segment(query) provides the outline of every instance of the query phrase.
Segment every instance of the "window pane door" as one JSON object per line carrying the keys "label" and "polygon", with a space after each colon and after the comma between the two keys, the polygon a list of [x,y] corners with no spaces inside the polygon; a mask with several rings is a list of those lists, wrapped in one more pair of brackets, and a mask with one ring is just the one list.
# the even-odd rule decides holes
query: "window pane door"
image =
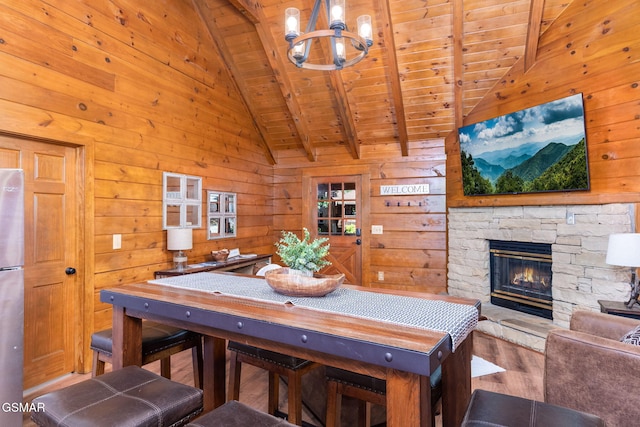
{"label": "window pane door", "polygon": [[360,206],[361,176],[339,176],[337,177],[316,177],[312,179],[313,193],[313,225],[309,229],[315,229],[317,237],[324,237],[329,239],[330,249],[329,259],[332,265],[323,269],[322,273],[327,274],[345,273],[345,283],[361,285],[361,229]]}

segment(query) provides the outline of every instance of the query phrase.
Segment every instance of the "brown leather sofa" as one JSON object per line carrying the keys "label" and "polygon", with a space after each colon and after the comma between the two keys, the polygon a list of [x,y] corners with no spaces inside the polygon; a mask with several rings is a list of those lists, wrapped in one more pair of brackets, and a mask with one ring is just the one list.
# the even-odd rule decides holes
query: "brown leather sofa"
{"label": "brown leather sofa", "polygon": [[640,324],[640,320],[587,311],[578,311],[573,314],[570,324],[570,330],[553,330],[548,335],[545,352],[544,393],[544,402],[594,414],[602,418],[609,427],[638,425],[640,418],[640,346],[619,342],[623,336]]}

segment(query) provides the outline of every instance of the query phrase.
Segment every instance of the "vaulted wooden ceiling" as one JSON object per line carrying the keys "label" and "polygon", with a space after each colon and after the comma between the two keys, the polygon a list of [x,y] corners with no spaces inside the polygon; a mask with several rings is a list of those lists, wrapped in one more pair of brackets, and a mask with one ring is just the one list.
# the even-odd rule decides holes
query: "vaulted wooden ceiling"
{"label": "vaulted wooden ceiling", "polygon": [[[374,149],[377,145],[391,145],[403,156],[409,155],[410,143],[445,137],[462,123],[462,118],[492,89],[517,61],[524,61],[525,70],[535,62],[538,38],[572,0],[346,0],[347,23],[353,30],[356,17],[364,13],[373,16],[374,43],[366,57],[357,65],[338,71],[317,71],[298,68],[287,60],[283,28],[285,8],[295,7],[301,10],[301,29],[308,23],[315,0],[192,0],[228,68],[263,140],[265,151],[271,162],[276,163],[282,150],[295,150],[303,153],[312,163],[323,150],[334,153],[341,152],[355,159],[360,158],[363,147]],[[326,18],[319,18],[318,26],[325,29]]]}

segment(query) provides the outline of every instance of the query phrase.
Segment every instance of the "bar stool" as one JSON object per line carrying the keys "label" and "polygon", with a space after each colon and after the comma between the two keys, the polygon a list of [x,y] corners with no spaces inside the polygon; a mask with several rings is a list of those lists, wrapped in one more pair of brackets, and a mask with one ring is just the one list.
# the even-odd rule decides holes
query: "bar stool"
{"label": "bar stool", "polygon": [[249,426],[258,427],[289,427],[294,425],[282,419],[259,411],[235,400],[230,400],[223,405],[189,423],[186,427],[245,427]]}
{"label": "bar stool", "polygon": [[137,366],[128,366],[37,397],[32,402],[32,407],[37,409],[31,412],[31,418],[37,426],[115,426],[143,427],[148,426],[183,426],[203,410],[203,393],[200,389],[169,380]]}
{"label": "bar stool", "polygon": [[[197,333],[151,321],[144,320],[142,324],[142,361],[143,365],[159,360],[161,365],[161,376],[171,380],[171,367],[170,356],[190,348],[192,349],[194,384],[197,388],[202,388],[203,364],[202,336]],[[92,377],[104,374],[105,363],[112,364],[112,329],[107,329],[92,334],[90,347],[93,351]]]}
{"label": "bar stool", "polygon": [[[335,427],[340,425],[341,411],[341,395],[352,397],[359,400],[358,413],[358,427],[367,427],[371,426],[370,415],[371,403],[386,407],[386,381],[377,378],[328,366],[326,368],[327,392],[327,402],[326,427]],[[442,394],[441,379],[441,370],[439,366],[430,377],[432,417],[432,425],[435,425],[434,420],[437,406]]]}
{"label": "bar stool", "polygon": [[[241,366],[243,362],[260,368],[269,371],[268,412],[274,416],[278,410],[279,396],[279,376],[286,376],[288,380],[288,419],[292,424],[301,425],[302,421],[302,376],[311,370],[320,367],[320,365],[306,360],[236,342],[230,341],[228,347],[230,353],[230,363],[228,395],[228,400],[238,400],[240,391]],[[277,263],[271,263],[262,267],[256,272],[256,276],[263,276],[269,270],[281,268]]]}
{"label": "bar stool", "polygon": [[268,408],[268,414],[275,415],[278,410],[279,392],[279,376],[286,376],[288,380],[288,422],[300,426],[302,422],[302,376],[311,370],[322,366],[314,362],[244,344],[238,342],[230,341],[228,345],[230,352],[229,385],[228,400],[238,400],[240,392],[241,367],[244,362],[268,371],[269,375]]}

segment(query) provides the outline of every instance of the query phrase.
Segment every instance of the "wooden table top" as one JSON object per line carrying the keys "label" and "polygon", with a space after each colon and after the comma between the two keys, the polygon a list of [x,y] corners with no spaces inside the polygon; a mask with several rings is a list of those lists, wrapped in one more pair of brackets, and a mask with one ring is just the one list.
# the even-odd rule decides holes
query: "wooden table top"
{"label": "wooden table top", "polygon": [[[193,329],[194,325],[217,329],[217,335],[239,340],[246,335],[301,349],[300,357],[309,357],[303,350],[328,352],[337,356],[353,359],[358,358],[362,361],[428,376],[452,350],[448,333],[370,319],[320,311],[294,305],[255,300],[220,294],[177,288],[153,283],[135,283],[101,291],[101,301],[123,307],[137,317],[148,318],[159,317],[173,319],[177,325]],[[479,309],[479,301],[465,298],[410,292],[397,292],[346,285],[345,287],[360,291],[368,291],[450,302],[475,306]]]}

